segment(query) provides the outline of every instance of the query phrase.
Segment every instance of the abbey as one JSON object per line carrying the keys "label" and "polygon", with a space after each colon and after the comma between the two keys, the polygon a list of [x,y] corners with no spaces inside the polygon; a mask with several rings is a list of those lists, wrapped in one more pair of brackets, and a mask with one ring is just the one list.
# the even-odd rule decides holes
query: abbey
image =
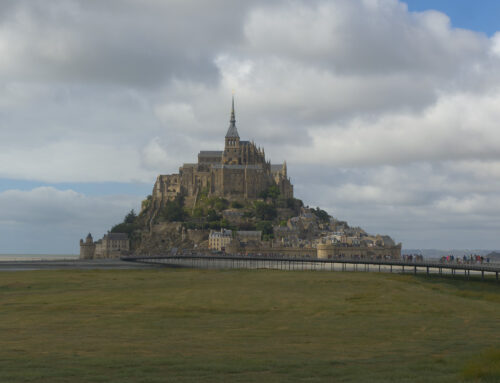
{"label": "abbey", "polygon": [[231,199],[255,199],[271,186],[276,185],[279,189],[282,198],[293,198],[293,187],[287,175],[287,169],[286,162],[276,166],[266,160],[264,150],[257,147],[253,142],[240,140],[236,124],[233,96],[230,123],[225,138],[224,151],[199,151],[197,163],[188,163],[181,166],[178,174],[159,175],[154,186],[152,197],[160,206],[168,200],[174,199],[180,195],[184,196],[186,205],[191,206],[195,204],[199,193],[203,192],[210,196],[216,196]]}

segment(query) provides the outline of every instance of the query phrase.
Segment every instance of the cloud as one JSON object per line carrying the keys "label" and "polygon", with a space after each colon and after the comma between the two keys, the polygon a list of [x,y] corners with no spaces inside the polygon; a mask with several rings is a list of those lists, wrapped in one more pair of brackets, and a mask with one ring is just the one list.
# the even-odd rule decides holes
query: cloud
{"label": "cloud", "polygon": [[[465,231],[465,222],[475,224],[474,242],[491,246],[498,242],[491,213],[498,210],[500,137],[498,131],[500,92],[500,37],[453,28],[447,15],[434,11],[413,13],[401,1],[353,0],[235,1],[119,0],[102,2],[50,0],[42,3],[22,0],[0,4],[0,146],[0,178],[54,182],[154,182],[156,175],[174,172],[184,162],[195,162],[198,149],[221,149],[228,124],[231,92],[236,90],[236,119],[241,138],[255,140],[275,163],[287,159],[298,196],[313,204],[329,208],[337,215],[376,232],[396,233],[400,240],[417,243],[420,233],[435,241],[459,241],[448,228]],[[53,198],[98,214],[90,205],[105,206],[104,202],[52,189]],[[78,219],[75,211],[57,210],[57,219]],[[32,197],[22,193],[0,198],[25,201]],[[32,207],[41,220],[50,211]],[[32,225],[10,215],[20,225]],[[36,198],[42,198],[42,190],[35,191]]]}
{"label": "cloud", "polygon": [[90,197],[72,190],[61,190],[51,187],[38,187],[28,191],[14,190],[8,190],[0,193],[0,210],[3,214],[0,218],[0,253],[18,252],[33,253],[45,253],[49,251],[64,253],[70,252],[75,254],[79,253],[78,239],[90,231],[97,237],[105,233],[113,225],[122,221],[125,214],[133,208],[137,210],[140,205],[140,198],[132,196],[121,195],[99,196]]}
{"label": "cloud", "polygon": [[417,161],[438,161],[472,159],[499,159],[500,147],[500,134],[497,128],[500,112],[497,107],[500,101],[500,93],[496,92],[479,96],[467,94],[442,95],[435,104],[418,114],[399,113],[387,115],[373,121],[369,119],[357,118],[350,121],[348,125],[341,126],[335,125],[315,128],[313,144],[299,151],[301,157],[310,162],[327,162],[333,165],[355,166],[375,164],[399,164]]}
{"label": "cloud", "polygon": [[101,197],[90,197],[72,190],[60,190],[53,187],[39,187],[28,191],[16,190],[8,190],[0,193],[0,208],[3,212],[0,218],[0,223],[48,225],[65,225],[84,220],[87,224],[89,220],[96,222],[111,216],[121,217],[126,209],[137,208],[137,198],[116,195]]}

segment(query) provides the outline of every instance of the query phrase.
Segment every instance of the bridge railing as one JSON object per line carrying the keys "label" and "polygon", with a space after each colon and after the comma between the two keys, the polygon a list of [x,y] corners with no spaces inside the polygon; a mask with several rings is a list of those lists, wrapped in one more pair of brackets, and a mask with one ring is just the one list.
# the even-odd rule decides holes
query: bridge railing
{"label": "bridge railing", "polygon": [[122,259],[128,261],[137,261],[150,262],[156,260],[169,260],[179,259],[177,260],[198,259],[229,260],[256,260],[260,261],[273,260],[287,261],[292,263],[301,262],[326,263],[341,263],[371,265],[400,266],[401,267],[425,267],[447,269],[495,272],[500,272],[500,264],[490,263],[472,263],[442,262],[439,260],[415,260],[393,259],[380,259],[349,257],[338,257],[323,259],[308,257],[292,257],[280,255],[270,255],[254,254],[242,255],[234,254],[216,255],[209,253],[200,253],[175,255],[152,255],[146,256],[124,257]]}

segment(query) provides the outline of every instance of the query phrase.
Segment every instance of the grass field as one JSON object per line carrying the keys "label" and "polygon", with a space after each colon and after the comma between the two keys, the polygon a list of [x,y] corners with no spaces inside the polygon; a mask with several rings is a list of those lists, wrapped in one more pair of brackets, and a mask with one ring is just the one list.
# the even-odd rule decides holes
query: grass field
{"label": "grass field", "polygon": [[496,283],[370,273],[286,272],[266,270],[252,271],[210,271],[175,269],[153,270],[79,271],[44,271],[0,273],[0,383],[31,382],[233,382],[259,381],[264,382],[454,382],[461,381],[500,382],[500,285]]}

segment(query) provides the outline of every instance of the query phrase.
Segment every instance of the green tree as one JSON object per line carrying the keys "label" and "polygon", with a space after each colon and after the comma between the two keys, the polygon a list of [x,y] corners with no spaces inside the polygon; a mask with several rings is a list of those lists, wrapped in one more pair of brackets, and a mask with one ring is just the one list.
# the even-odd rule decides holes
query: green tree
{"label": "green tree", "polygon": [[219,221],[221,218],[221,216],[216,213],[218,212],[214,209],[209,209],[206,217],[208,222],[212,222]]}
{"label": "green tree", "polygon": [[261,221],[256,224],[256,229],[263,232],[261,233],[264,235],[272,235],[273,233],[273,226],[271,221]]}
{"label": "green tree", "polygon": [[263,202],[257,201],[255,204],[255,216],[259,219],[263,220],[267,220],[269,221],[275,219],[277,215],[277,212],[275,207],[271,205],[269,205]]}
{"label": "green tree", "polygon": [[196,218],[200,218],[204,217],[204,209],[201,207],[196,207],[193,211],[193,212],[192,216]]}
{"label": "green tree", "polygon": [[312,209],[312,212],[317,216],[320,221],[325,222],[329,222],[330,218],[330,216],[326,211],[321,209],[318,206],[316,209]]}
{"label": "green tree", "polygon": [[137,216],[133,208],[125,217],[123,223],[129,224],[133,224],[136,220]]}
{"label": "green tree", "polygon": [[267,194],[274,202],[280,195],[280,191],[278,186],[276,185],[271,185],[268,189]]}
{"label": "green tree", "polygon": [[163,215],[162,213],[164,219],[170,222],[180,222],[184,221],[187,215],[183,208],[183,197],[177,197],[173,200],[167,201],[163,210]]}

